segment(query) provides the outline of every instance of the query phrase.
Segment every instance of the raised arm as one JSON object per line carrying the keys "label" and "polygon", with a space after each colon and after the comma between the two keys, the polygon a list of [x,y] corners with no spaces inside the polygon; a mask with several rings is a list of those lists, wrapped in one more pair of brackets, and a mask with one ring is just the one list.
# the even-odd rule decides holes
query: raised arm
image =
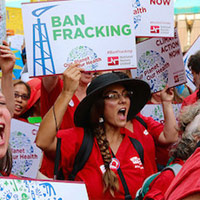
{"label": "raised arm", "polygon": [[174,93],[173,88],[168,88],[168,86],[166,86],[164,90],[161,91],[161,95],[162,105],[164,116],[164,127],[163,131],[160,135],[158,139],[160,143],[162,143],[166,144],[176,142],[178,138],[177,124],[173,109],[172,104],[172,102],[174,97]]}
{"label": "raised arm", "polygon": [[2,71],[2,75],[1,84],[2,92],[4,95],[6,99],[6,103],[9,111],[11,114],[12,117],[13,115],[15,106],[14,99],[14,93],[12,75],[15,62],[16,59],[14,54],[9,47],[8,43],[5,41],[3,41],[3,45],[0,45],[0,67]]}
{"label": "raised arm", "polygon": [[[60,126],[65,112],[70,101],[79,84],[79,80],[81,76],[81,71],[83,71],[83,69],[79,68],[77,64],[73,64],[75,65],[72,65],[64,71],[63,76],[63,80],[64,84],[63,85],[63,89],[61,93],[58,97],[54,105],[48,112],[44,117],[40,126],[36,139],[36,145],[44,151],[48,152],[52,152],[51,153],[56,151],[56,145],[57,141],[56,134],[57,133],[56,128],[56,122],[58,130]],[[55,114],[54,116],[54,112],[55,110]]]}

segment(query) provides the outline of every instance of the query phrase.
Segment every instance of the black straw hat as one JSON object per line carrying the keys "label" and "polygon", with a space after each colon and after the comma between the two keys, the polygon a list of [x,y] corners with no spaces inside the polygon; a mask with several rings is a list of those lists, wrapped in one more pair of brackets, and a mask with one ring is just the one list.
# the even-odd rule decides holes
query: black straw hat
{"label": "black straw hat", "polygon": [[131,98],[131,102],[129,111],[128,116],[128,120],[132,119],[135,115],[139,113],[141,109],[142,109],[149,99],[150,95],[150,88],[148,84],[144,81],[136,79],[128,78],[121,78],[117,74],[113,73],[107,73],[101,75],[97,77],[91,82],[86,91],[87,95],[79,104],[76,109],[74,116],[74,122],[77,127],[88,127],[90,124],[90,110],[92,106],[100,97],[99,95],[109,86],[113,84],[120,84],[124,86],[127,90],[132,91],[133,91],[133,94]]}

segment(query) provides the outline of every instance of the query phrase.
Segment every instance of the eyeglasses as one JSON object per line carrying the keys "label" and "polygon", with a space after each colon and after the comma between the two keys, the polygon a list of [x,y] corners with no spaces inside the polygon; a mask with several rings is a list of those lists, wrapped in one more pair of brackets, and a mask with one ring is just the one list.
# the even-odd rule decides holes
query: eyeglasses
{"label": "eyeglasses", "polygon": [[118,100],[122,97],[121,96],[125,98],[129,98],[133,95],[133,91],[126,91],[126,90],[121,93],[123,94],[119,94],[119,93],[114,91],[109,93],[110,94],[108,94],[104,96],[103,95],[103,99],[105,99]]}
{"label": "eyeglasses", "polygon": [[28,100],[29,98],[29,96],[24,94],[21,95],[17,93],[14,93],[14,97],[17,98],[21,97],[22,100]]}

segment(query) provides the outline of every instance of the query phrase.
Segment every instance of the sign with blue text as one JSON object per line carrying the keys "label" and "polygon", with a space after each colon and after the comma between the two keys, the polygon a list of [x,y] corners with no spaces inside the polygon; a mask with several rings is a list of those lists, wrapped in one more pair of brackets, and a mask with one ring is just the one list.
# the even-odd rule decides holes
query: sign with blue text
{"label": "sign with blue text", "polygon": [[134,17],[133,19],[134,27],[136,32],[135,33],[136,36],[145,37],[174,37],[174,0],[132,0],[132,5]]}
{"label": "sign with blue text", "polygon": [[81,182],[51,181],[34,180],[28,179],[27,180],[21,179],[14,179],[1,177],[0,180],[0,199],[11,200],[69,200],[67,199],[79,200],[81,199],[88,200],[88,197],[85,185]]}
{"label": "sign with blue text", "polygon": [[131,0],[92,0],[79,0],[75,1],[66,1],[44,2],[22,4],[23,21],[24,27],[26,49],[27,51],[28,70],[30,76],[40,76],[64,73],[62,72],[72,63],[80,63],[80,67],[82,67],[87,71],[101,71],[119,69],[129,69],[136,68],[136,60],[135,39],[133,21],[132,5]]}

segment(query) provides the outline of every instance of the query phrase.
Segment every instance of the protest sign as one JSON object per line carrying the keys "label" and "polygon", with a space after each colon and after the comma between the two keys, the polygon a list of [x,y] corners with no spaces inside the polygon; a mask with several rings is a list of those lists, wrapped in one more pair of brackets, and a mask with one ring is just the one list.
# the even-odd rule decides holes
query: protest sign
{"label": "protest sign", "polygon": [[[151,117],[155,120],[161,123],[164,123],[164,116],[161,104],[146,104],[144,108],[141,110],[141,114],[147,117]],[[181,106],[181,104],[171,104],[173,105],[173,109],[175,116],[177,120]]]}
{"label": "protest sign", "polygon": [[147,37],[174,37],[174,1],[172,0],[132,0],[132,4],[134,17],[134,27],[136,32],[135,33],[136,36]]}
{"label": "protest sign", "polygon": [[1,0],[0,3],[0,46],[2,43],[2,41],[6,39],[6,11],[5,4],[5,0]]}
{"label": "protest sign", "polygon": [[186,73],[187,80],[187,84],[194,92],[196,89],[196,87],[193,82],[193,76],[188,67],[188,59],[189,59],[191,55],[195,54],[196,52],[200,50],[200,35],[192,45],[188,51],[186,52],[183,58],[184,62],[185,69]]}
{"label": "protest sign", "polygon": [[12,151],[13,158],[13,162],[12,173],[13,174],[25,177],[34,178],[36,178],[37,173],[39,168],[40,160],[42,155],[42,151],[37,147],[34,141],[39,127],[31,124],[14,119],[12,119],[11,124],[11,125],[10,146]]}
{"label": "protest sign", "polygon": [[51,181],[32,180],[14,179],[1,177],[0,180],[0,199],[26,200],[32,199],[33,200],[66,200],[68,199],[79,200],[81,199],[88,200],[88,197],[85,185],[81,182]]}
{"label": "protest sign", "polygon": [[37,76],[62,73],[70,63],[77,62],[87,71],[97,71],[119,69],[130,69],[136,67],[135,38],[132,19],[133,19],[131,4],[131,0],[94,0],[92,1],[86,0],[84,1],[64,1],[48,2],[28,3],[22,5],[22,11],[24,27],[26,49],[27,53],[28,69],[30,76]]}
{"label": "protest sign", "polygon": [[[171,38],[153,38],[143,41],[145,42],[138,43],[136,47],[137,51],[137,77],[149,83],[152,93],[162,90],[166,85],[166,84],[170,87],[176,86],[182,84],[186,82],[185,70],[184,67],[182,54],[181,50],[177,31],[175,31],[175,37]],[[134,70],[133,71],[133,77],[135,77]]]}

